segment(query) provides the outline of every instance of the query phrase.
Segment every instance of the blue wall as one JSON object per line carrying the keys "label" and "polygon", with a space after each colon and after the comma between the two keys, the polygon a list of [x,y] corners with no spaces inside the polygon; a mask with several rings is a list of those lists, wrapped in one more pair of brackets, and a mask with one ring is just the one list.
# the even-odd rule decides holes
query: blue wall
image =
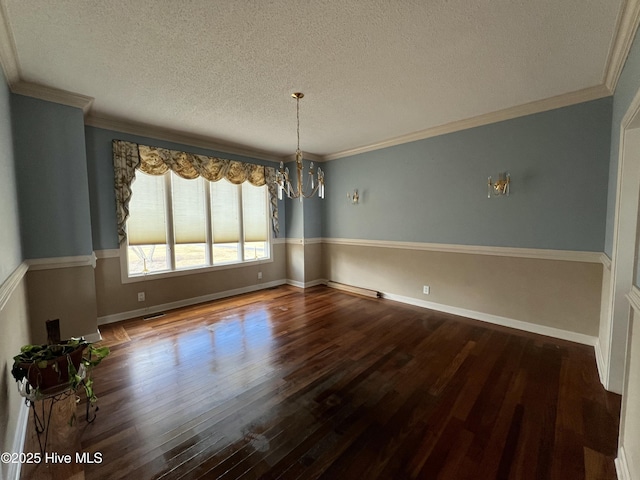
{"label": "blue wall", "polygon": [[[141,144],[240,161],[278,168],[276,163],[213,150],[204,149],[151,138],[87,126],[85,130],[89,190],[91,206],[91,224],[94,250],[113,249],[119,248],[116,227],[113,161],[112,156],[112,139],[123,140]],[[284,236],[286,226],[284,201],[279,202],[280,236]]]}
{"label": "blue wall", "polygon": [[10,104],[10,93],[4,77],[0,74],[0,126],[0,286],[22,261],[18,207],[18,201],[16,185]]}
{"label": "blue wall", "polygon": [[[291,237],[322,237],[597,251],[604,250],[607,195],[607,184],[601,180],[609,175],[610,138],[613,101],[612,97],[323,163],[327,178],[327,199],[304,201],[304,222],[293,201],[280,202],[281,233]],[[91,127],[84,127],[82,110],[11,94],[16,148],[16,169],[23,235],[23,249],[25,258],[85,255],[97,250],[118,248],[115,224],[115,201],[113,189],[112,139],[123,140],[268,165],[275,163]],[[508,198],[486,198],[486,177],[505,170],[512,174],[512,195]],[[361,204],[353,206],[345,196],[356,187],[361,193]]]}
{"label": "blue wall", "polygon": [[[286,237],[298,239],[307,238],[318,238],[322,236],[323,201],[316,194],[313,198],[304,199],[301,203],[298,199],[287,199],[285,196],[286,210]],[[286,164],[289,169],[294,188],[297,187],[296,171],[297,167],[295,162],[291,162]],[[309,160],[303,160],[303,182],[307,185],[308,178],[308,173],[310,162]],[[320,168],[324,170],[325,164],[320,164]],[[318,167],[318,163],[314,163],[314,169]],[[309,186],[306,191],[311,191]]]}
{"label": "blue wall", "polygon": [[[304,203],[302,203],[296,199],[289,199],[283,195],[284,199],[283,201],[286,205],[285,216],[285,238],[304,238],[304,224],[305,216]],[[291,165],[287,165],[291,171],[296,168],[294,162]]]}
{"label": "blue wall", "polygon": [[323,212],[325,206],[324,199],[320,199],[317,195],[304,201],[304,238],[318,238],[322,236]]}
{"label": "blue wall", "polygon": [[[602,251],[604,247],[609,159],[612,101],[611,97],[366,153],[325,163],[327,182],[323,230],[324,237],[590,251]],[[511,197],[487,199],[487,177],[508,170],[512,178]],[[345,196],[356,188],[361,192],[361,203],[353,207]]]}
{"label": "blue wall", "polygon": [[14,133],[15,157],[23,251],[26,259],[88,255],[92,254],[91,226],[84,133],[84,116],[80,109],[13,94],[11,98]]}

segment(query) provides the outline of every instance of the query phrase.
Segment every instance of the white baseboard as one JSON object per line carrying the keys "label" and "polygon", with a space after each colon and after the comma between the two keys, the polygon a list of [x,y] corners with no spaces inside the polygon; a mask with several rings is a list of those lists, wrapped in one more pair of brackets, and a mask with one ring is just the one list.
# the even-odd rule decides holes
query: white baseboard
{"label": "white baseboard", "polygon": [[[29,414],[29,409],[24,402],[20,402],[20,409],[16,426],[16,430],[12,448],[10,452],[19,454],[23,452],[27,429]],[[20,480],[21,465],[18,461],[17,463],[10,463],[7,472],[8,473],[7,480]]]}
{"label": "white baseboard", "polygon": [[[389,293],[381,292],[383,298],[421,307],[465,317],[511,328],[596,347],[598,338],[592,336],[508,318],[476,311],[420,300],[413,298]],[[301,288],[308,288],[319,285],[326,285],[327,279],[318,279],[308,282],[304,282],[289,279],[274,281],[216,293],[153,306],[105,316],[98,317],[98,325],[103,325],[129,319],[157,313],[173,309],[260,290],[286,284]]]}
{"label": "white baseboard", "polygon": [[618,451],[618,455],[614,462],[617,474],[618,480],[632,480],[632,478],[624,447],[625,446],[621,446]]}
{"label": "white baseboard", "polygon": [[426,308],[442,312],[461,316],[489,323],[547,336],[560,339],[591,346],[595,346],[598,338],[587,335],[546,326],[540,325],[476,311],[416,299],[399,295],[386,293],[382,292],[382,297],[388,299],[412,305]]}
{"label": "white baseboard", "polygon": [[96,343],[101,341],[102,339],[101,333],[100,332],[98,328],[97,331],[93,333],[86,335],[83,336],[86,341],[92,343]]}
{"label": "white baseboard", "polygon": [[286,279],[268,282],[240,288],[182,300],[124,312],[98,317],[98,325],[104,325],[142,316],[149,315],[187,306],[195,305],[201,303],[237,295],[261,290],[281,285],[287,283]]}
{"label": "white baseboard", "polygon": [[607,368],[606,363],[600,344],[600,339],[598,338],[594,346],[596,362],[598,372],[600,381],[602,385],[606,387],[608,380]]}
{"label": "white baseboard", "polygon": [[290,279],[286,279],[286,284],[300,288],[305,288],[305,286],[304,282],[300,282],[295,280]]}

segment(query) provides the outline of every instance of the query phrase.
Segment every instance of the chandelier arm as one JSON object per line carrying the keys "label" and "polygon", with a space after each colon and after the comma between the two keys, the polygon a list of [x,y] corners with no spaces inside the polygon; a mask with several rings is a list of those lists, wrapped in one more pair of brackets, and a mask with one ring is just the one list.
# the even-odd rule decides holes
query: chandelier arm
{"label": "chandelier arm", "polygon": [[[310,188],[313,189],[314,185],[312,183],[312,176],[310,175],[306,175],[306,183],[303,177],[302,182],[301,184],[300,182],[301,188],[301,192],[307,192]],[[308,195],[307,195],[303,193],[304,198],[308,198]]]}
{"label": "chandelier arm", "polygon": [[293,199],[299,197],[299,192],[294,189],[293,185],[290,181],[289,183],[289,192],[288,194],[289,198]]}
{"label": "chandelier arm", "polygon": [[292,183],[289,181],[282,186],[282,190],[285,195],[291,199],[297,199],[301,197],[306,198],[312,198],[316,194],[323,184],[323,182],[318,181],[309,193],[304,193],[309,191],[309,183],[307,182],[306,188],[294,188]]}

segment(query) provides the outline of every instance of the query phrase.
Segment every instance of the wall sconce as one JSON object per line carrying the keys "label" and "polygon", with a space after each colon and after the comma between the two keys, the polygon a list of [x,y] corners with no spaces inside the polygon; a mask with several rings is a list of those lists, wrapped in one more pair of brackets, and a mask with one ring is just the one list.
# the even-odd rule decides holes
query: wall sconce
{"label": "wall sconce", "polygon": [[356,188],[353,193],[354,194],[348,193],[347,192],[347,197],[351,202],[354,205],[359,203],[359,196],[358,191]]}
{"label": "wall sconce", "polygon": [[504,195],[509,196],[510,182],[510,174],[507,172],[497,174],[499,179],[493,182],[491,176],[488,177],[488,198],[492,198],[492,193],[497,196],[500,195]]}

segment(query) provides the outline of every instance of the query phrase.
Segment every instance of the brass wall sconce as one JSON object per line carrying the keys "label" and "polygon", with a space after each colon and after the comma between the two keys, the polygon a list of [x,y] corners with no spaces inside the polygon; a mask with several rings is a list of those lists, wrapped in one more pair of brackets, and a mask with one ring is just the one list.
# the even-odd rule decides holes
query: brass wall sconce
{"label": "brass wall sconce", "polygon": [[353,193],[354,194],[348,193],[347,192],[347,197],[351,202],[354,205],[359,203],[359,194],[357,189],[355,189]]}
{"label": "brass wall sconce", "polygon": [[492,193],[496,196],[509,196],[510,188],[510,175],[508,172],[498,173],[498,178],[494,183],[491,176],[488,177],[488,198],[492,198]]}

